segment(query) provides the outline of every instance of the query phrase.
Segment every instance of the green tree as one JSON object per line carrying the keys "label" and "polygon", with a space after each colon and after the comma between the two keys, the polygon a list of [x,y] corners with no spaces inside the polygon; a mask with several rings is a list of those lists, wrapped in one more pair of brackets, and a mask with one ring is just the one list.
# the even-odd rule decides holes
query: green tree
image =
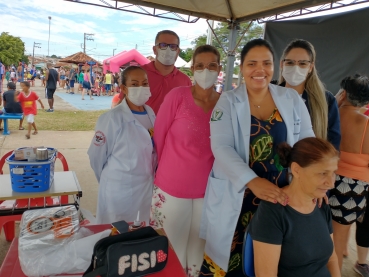
{"label": "green tree", "polygon": [[[223,45],[224,50],[228,52],[229,40],[229,34],[230,30],[228,28],[228,24],[224,22],[220,22],[214,29],[214,33],[218,36],[219,42],[213,35],[212,41],[212,45],[216,47],[219,51],[221,56],[221,62],[225,67],[227,55],[222,48]],[[249,41],[256,38],[261,38],[263,35],[263,27],[255,22],[253,22],[249,29],[245,34],[238,46],[236,50],[236,59],[239,59],[241,51],[245,44]],[[199,46],[206,44],[207,35],[205,34],[196,38],[196,39],[190,43],[194,45],[194,49]],[[237,31],[237,43],[241,37],[242,33],[245,31],[249,24],[249,22],[245,22],[240,24],[239,28]],[[222,69],[225,70],[225,68]]]}
{"label": "green tree", "polygon": [[20,61],[25,61],[24,58],[25,46],[23,41],[18,37],[11,36],[8,32],[2,32],[0,36],[0,58],[5,65],[8,65],[15,64]]}
{"label": "green tree", "polygon": [[184,50],[181,49],[179,55],[181,58],[187,62],[189,62],[191,60],[194,50],[195,49],[189,48],[188,48]]}

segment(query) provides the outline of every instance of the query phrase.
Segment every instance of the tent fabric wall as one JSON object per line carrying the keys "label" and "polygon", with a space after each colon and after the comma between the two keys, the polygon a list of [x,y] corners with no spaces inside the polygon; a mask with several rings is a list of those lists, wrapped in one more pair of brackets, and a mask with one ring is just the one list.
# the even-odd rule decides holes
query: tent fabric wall
{"label": "tent fabric wall", "polygon": [[134,49],[133,49],[128,51],[124,51],[112,57],[105,60],[104,61],[104,72],[105,74],[107,69],[114,73],[119,72],[120,72],[120,67],[125,64],[129,62],[135,60],[138,64],[143,65],[148,63],[151,62],[136,50]]}
{"label": "tent fabric wall", "polygon": [[274,79],[277,79],[279,74],[279,63],[281,55],[284,49],[291,40],[298,38],[307,40],[313,44],[317,53],[317,57],[316,66],[321,79],[328,90],[335,94],[339,89],[339,83],[344,77],[358,73],[369,76],[369,34],[366,29],[369,24],[369,8],[337,14],[305,19],[284,21],[280,22],[269,22],[266,24],[265,39],[272,43],[275,53],[275,68]]}

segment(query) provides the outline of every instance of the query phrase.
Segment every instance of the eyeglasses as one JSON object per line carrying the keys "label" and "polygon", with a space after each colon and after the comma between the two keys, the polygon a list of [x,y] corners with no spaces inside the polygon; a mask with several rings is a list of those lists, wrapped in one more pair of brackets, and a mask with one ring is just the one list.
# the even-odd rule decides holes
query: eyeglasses
{"label": "eyeglasses", "polygon": [[155,45],[157,46],[162,50],[166,50],[169,45],[170,50],[175,51],[179,48],[179,45],[177,44],[171,44],[163,43],[159,43]]}
{"label": "eyeglasses", "polygon": [[219,64],[215,62],[212,62],[210,63],[206,65],[205,65],[202,63],[198,63],[194,64],[194,70],[197,71],[202,71],[206,68],[210,71],[217,71],[219,67]]}
{"label": "eyeglasses", "polygon": [[297,61],[289,59],[284,59],[283,61],[283,65],[286,66],[293,66],[297,65],[301,68],[305,68],[309,66],[311,63],[311,61],[305,60],[301,60]]}

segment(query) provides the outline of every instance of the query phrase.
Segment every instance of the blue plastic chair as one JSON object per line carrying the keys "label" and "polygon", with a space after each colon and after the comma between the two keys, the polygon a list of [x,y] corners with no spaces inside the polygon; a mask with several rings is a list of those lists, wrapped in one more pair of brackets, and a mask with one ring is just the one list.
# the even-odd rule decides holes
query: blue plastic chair
{"label": "blue plastic chair", "polygon": [[253,242],[251,236],[248,232],[248,227],[245,233],[245,235],[243,244],[242,259],[242,266],[244,274],[249,277],[255,277],[254,262]]}

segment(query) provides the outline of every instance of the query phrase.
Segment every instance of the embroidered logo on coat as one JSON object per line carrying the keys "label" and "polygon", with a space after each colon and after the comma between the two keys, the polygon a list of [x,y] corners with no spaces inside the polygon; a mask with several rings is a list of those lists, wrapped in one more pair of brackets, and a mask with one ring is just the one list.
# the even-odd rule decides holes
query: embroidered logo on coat
{"label": "embroidered logo on coat", "polygon": [[103,132],[99,131],[98,130],[95,134],[94,139],[94,145],[99,146],[101,146],[105,144],[106,140],[106,138]]}
{"label": "embroidered logo on coat", "polygon": [[223,112],[219,110],[214,110],[211,117],[211,121],[220,121],[223,115]]}

